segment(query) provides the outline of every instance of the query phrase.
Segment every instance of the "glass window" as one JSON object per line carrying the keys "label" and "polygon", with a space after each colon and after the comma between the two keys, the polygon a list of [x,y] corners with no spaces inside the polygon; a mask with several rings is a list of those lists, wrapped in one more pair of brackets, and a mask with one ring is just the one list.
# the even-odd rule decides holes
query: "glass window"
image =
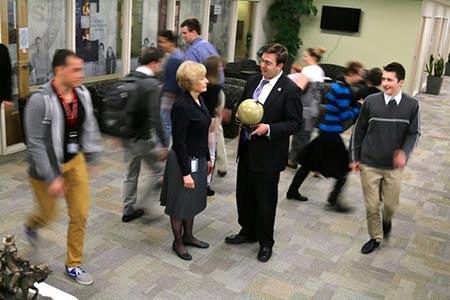
{"label": "glass window", "polygon": [[138,64],[138,58],[143,47],[157,47],[157,36],[160,24],[159,23],[159,16],[166,11],[166,1],[152,0],[133,0],[132,25],[131,50],[131,70],[135,70]]}
{"label": "glass window", "polygon": [[209,40],[217,49],[222,58],[225,59],[227,54],[227,44],[230,25],[231,13],[230,9],[232,0],[211,0],[210,10],[209,27]]}
{"label": "glass window", "polygon": [[76,0],[76,53],[85,59],[85,76],[89,77],[120,73],[122,68],[122,62],[120,53],[121,47],[120,29],[121,25],[120,21],[122,1],[116,0]]}
{"label": "glass window", "polygon": [[65,48],[65,6],[64,1],[56,0],[40,1],[42,0],[28,0],[28,21],[30,61],[30,85],[40,85],[48,81],[52,75],[51,64],[52,57],[56,49]]}

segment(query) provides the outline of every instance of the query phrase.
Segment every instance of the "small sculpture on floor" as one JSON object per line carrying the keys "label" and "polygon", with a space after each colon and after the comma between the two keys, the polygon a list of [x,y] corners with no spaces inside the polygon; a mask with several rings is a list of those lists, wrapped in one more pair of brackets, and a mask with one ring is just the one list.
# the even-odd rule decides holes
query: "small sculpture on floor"
{"label": "small sculpture on floor", "polygon": [[23,299],[28,299],[28,293],[30,288],[36,292],[32,299],[36,299],[39,291],[34,285],[35,282],[43,282],[51,271],[46,264],[30,265],[29,261],[21,257],[18,252],[15,242],[15,237],[11,235],[8,235],[2,239],[3,246],[0,250],[0,299],[17,299],[20,293]]}

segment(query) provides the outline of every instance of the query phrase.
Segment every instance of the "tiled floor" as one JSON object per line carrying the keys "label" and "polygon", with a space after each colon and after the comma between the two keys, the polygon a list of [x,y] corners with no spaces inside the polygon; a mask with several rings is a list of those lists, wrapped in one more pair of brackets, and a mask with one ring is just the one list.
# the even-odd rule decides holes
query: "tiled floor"
{"label": "tiled floor", "polygon": [[25,157],[23,153],[0,158],[0,236],[10,233],[18,234],[18,248],[35,262],[47,262],[54,271],[46,282],[83,299],[362,299],[450,299],[450,80],[448,76],[440,96],[420,95],[422,123],[422,137],[405,173],[400,206],[393,222],[392,236],[378,251],[369,255],[360,255],[360,247],[368,239],[359,176],[352,174],[345,194],[347,202],[356,208],[352,214],[338,214],[324,209],[325,200],[333,181],[309,177],[302,188],[302,192],[310,198],[310,202],[300,203],[286,200],[284,195],[294,173],[290,169],[282,173],[279,189],[279,201],[275,231],[274,257],[266,264],[256,261],[258,245],[230,246],[223,242],[225,236],[238,230],[234,193],[236,166],[234,162],[236,141],[227,140],[230,162],[228,175],[224,178],[215,178],[213,184],[217,196],[209,198],[207,209],[196,218],[195,230],[198,237],[209,242],[211,246],[208,250],[189,249],[194,258],[191,262],[181,261],[171,250],[172,237],[167,216],[141,219],[128,224],[121,223],[121,188],[124,171],[121,150],[114,147],[111,141],[105,140],[105,152],[100,173],[92,179],[92,202],[85,251],[86,266],[96,279],[94,285],[87,287],[77,285],[65,278],[62,272],[65,255],[67,222],[64,201],[61,201],[59,216],[55,223],[40,232],[40,247],[35,251],[25,242],[22,232],[22,223],[33,204],[29,186],[27,182]]}

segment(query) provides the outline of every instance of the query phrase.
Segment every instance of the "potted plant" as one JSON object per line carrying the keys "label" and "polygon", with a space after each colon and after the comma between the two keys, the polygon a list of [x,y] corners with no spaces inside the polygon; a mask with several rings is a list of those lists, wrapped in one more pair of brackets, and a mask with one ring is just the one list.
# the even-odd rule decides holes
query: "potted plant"
{"label": "potted plant", "polygon": [[304,16],[316,15],[318,11],[316,5],[315,7],[312,0],[275,0],[271,5],[267,13],[268,18],[276,30],[274,41],[283,44],[287,49],[289,53],[289,57],[285,69],[289,70],[297,55],[297,53],[302,44],[302,41],[299,36],[299,31],[301,26],[301,22],[300,18]]}
{"label": "potted plant", "polygon": [[426,66],[425,71],[428,74],[427,79],[426,89],[426,93],[430,94],[439,95],[443,79],[442,75],[444,70],[444,59],[439,56],[435,58],[433,55],[430,55],[429,61]]}
{"label": "potted plant", "polygon": [[445,69],[445,76],[450,76],[450,53],[449,51],[448,57],[447,64],[446,62]]}

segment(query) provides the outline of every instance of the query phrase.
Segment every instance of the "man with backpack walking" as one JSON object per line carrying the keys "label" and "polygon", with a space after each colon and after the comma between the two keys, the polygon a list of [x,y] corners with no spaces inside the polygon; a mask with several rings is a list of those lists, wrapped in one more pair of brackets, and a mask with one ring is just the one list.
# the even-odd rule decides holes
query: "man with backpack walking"
{"label": "man with backpack walking", "polygon": [[25,124],[29,166],[29,178],[37,203],[37,211],[28,218],[25,224],[25,234],[31,243],[37,242],[37,229],[48,224],[51,219],[55,217],[57,197],[64,196],[67,203],[69,219],[69,225],[67,237],[67,257],[65,263],[65,274],[70,278],[83,285],[89,285],[93,283],[93,278],[81,266],[90,196],[86,162],[93,162],[101,150],[101,139],[96,120],[93,113],[92,103],[89,92],[81,83],[84,76],[83,60],[72,51],[65,49],[56,50],[52,63],[54,79],[44,85],[30,97],[25,110]]}
{"label": "man with backpack walking", "polygon": [[[125,104],[125,108],[121,110],[124,114],[121,121],[122,125],[121,132],[118,136],[123,137],[124,159],[128,166],[127,173],[123,188],[123,198],[124,204],[122,222],[129,222],[144,215],[144,202],[159,199],[159,185],[163,172],[163,164],[160,162],[166,158],[168,141],[162,127],[160,116],[160,95],[161,83],[155,76],[161,69],[163,53],[157,48],[152,47],[143,49],[139,60],[140,66],[115,85],[106,98],[104,104],[116,103],[122,100]],[[141,203],[137,205],[137,192],[138,180],[141,168],[141,161],[144,161],[151,170],[150,182],[143,195]],[[107,117],[104,122],[109,122]]]}

